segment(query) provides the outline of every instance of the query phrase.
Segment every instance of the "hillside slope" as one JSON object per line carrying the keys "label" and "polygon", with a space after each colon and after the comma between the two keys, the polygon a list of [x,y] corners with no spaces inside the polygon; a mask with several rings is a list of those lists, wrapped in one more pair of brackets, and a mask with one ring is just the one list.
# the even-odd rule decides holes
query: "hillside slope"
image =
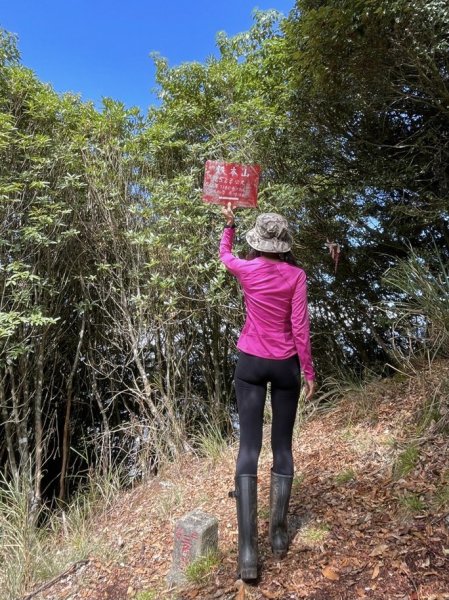
{"label": "hillside slope", "polygon": [[[40,594],[33,596],[36,600],[112,600],[135,598],[139,600],[172,599],[290,599],[331,600],[335,599],[430,600],[449,599],[449,464],[449,364],[446,360],[410,378],[396,378],[375,382],[358,391],[347,392],[335,408],[315,416],[295,431],[294,452],[296,469],[290,511],[293,540],[288,556],[280,563],[271,558],[267,537],[270,458],[268,429],[266,433],[259,471],[259,532],[262,573],[258,585],[237,587],[235,577],[237,535],[234,500],[227,497],[232,486],[236,447],[231,447],[217,460],[186,455],[181,464],[168,468],[157,477],[121,495],[110,510],[93,524],[92,531],[110,551],[96,556]],[[195,508],[201,508],[216,515],[219,520],[220,561],[200,582],[175,593],[166,588],[165,577],[170,567],[174,524],[179,517]]]}

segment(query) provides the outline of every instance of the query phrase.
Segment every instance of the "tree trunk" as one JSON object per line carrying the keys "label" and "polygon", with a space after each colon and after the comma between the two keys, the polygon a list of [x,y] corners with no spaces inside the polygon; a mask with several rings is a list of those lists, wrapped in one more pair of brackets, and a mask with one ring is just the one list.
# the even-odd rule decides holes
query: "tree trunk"
{"label": "tree trunk", "polygon": [[70,424],[73,395],[73,383],[78,365],[84,336],[86,320],[86,313],[84,310],[79,335],[78,343],[72,367],[67,383],[67,396],[62,445],[62,462],[59,483],[59,492],[58,497],[60,501],[64,501],[66,494],[66,480],[70,447],[70,435],[71,431]]}
{"label": "tree trunk", "polygon": [[0,405],[1,415],[5,429],[6,442],[9,464],[12,475],[17,480],[19,475],[19,471],[16,459],[14,447],[13,436],[14,435],[6,401],[4,389],[4,377],[0,381]]}
{"label": "tree trunk", "polygon": [[11,389],[12,407],[18,442],[20,461],[19,470],[24,468],[28,471],[30,467],[29,458],[27,423],[27,411],[28,407],[25,402],[20,403],[19,392],[14,375],[12,365],[9,365],[8,369],[10,380]]}
{"label": "tree trunk", "polygon": [[42,478],[43,454],[43,438],[42,415],[42,399],[44,371],[44,342],[42,336],[37,351],[37,364],[35,384],[34,412],[35,416],[35,466],[34,489],[34,499],[40,506],[42,494],[41,486]]}
{"label": "tree trunk", "polygon": [[100,463],[103,475],[106,475],[111,466],[112,457],[111,454],[111,437],[108,419],[102,399],[98,389],[97,380],[94,363],[91,355],[89,352],[92,378],[92,391],[98,405],[103,425],[103,437],[101,449]]}

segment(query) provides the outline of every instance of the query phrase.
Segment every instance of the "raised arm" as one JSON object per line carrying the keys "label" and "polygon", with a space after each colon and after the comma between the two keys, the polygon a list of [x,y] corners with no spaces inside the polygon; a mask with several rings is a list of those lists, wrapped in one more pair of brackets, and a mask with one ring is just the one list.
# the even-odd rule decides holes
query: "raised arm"
{"label": "raised arm", "polygon": [[227,207],[222,207],[222,213],[226,219],[226,223],[220,243],[219,255],[221,260],[229,271],[238,277],[247,264],[247,261],[235,257],[232,253],[232,249],[235,232],[234,214],[230,202]]}

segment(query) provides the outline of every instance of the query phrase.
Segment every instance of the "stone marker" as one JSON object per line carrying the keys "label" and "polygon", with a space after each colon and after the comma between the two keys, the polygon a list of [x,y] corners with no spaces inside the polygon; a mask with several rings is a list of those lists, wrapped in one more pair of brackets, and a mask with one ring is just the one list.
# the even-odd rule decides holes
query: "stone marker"
{"label": "stone marker", "polygon": [[216,552],[218,548],[218,521],[215,517],[200,510],[196,509],[178,520],[175,526],[174,537],[173,560],[171,569],[166,579],[170,585],[181,585],[187,582],[185,571],[188,565],[210,552]]}

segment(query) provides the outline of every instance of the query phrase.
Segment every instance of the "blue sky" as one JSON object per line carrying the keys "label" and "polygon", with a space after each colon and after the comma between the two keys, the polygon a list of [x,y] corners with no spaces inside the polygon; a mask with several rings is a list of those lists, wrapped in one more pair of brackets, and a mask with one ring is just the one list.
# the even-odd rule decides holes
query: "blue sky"
{"label": "blue sky", "polygon": [[143,111],[156,102],[154,94],[154,68],[148,53],[156,51],[169,60],[170,66],[186,61],[203,61],[215,52],[215,34],[223,29],[229,36],[248,29],[252,23],[253,8],[265,9],[274,8],[287,15],[294,5],[294,0],[231,0],[219,2],[212,0],[158,0],[128,0],[124,2],[113,0],[0,0],[0,26],[18,35],[23,64],[34,70],[40,79],[51,84],[58,92],[70,91],[81,94],[82,98],[99,104],[102,96],[107,96],[123,101],[127,106],[138,105]]}

